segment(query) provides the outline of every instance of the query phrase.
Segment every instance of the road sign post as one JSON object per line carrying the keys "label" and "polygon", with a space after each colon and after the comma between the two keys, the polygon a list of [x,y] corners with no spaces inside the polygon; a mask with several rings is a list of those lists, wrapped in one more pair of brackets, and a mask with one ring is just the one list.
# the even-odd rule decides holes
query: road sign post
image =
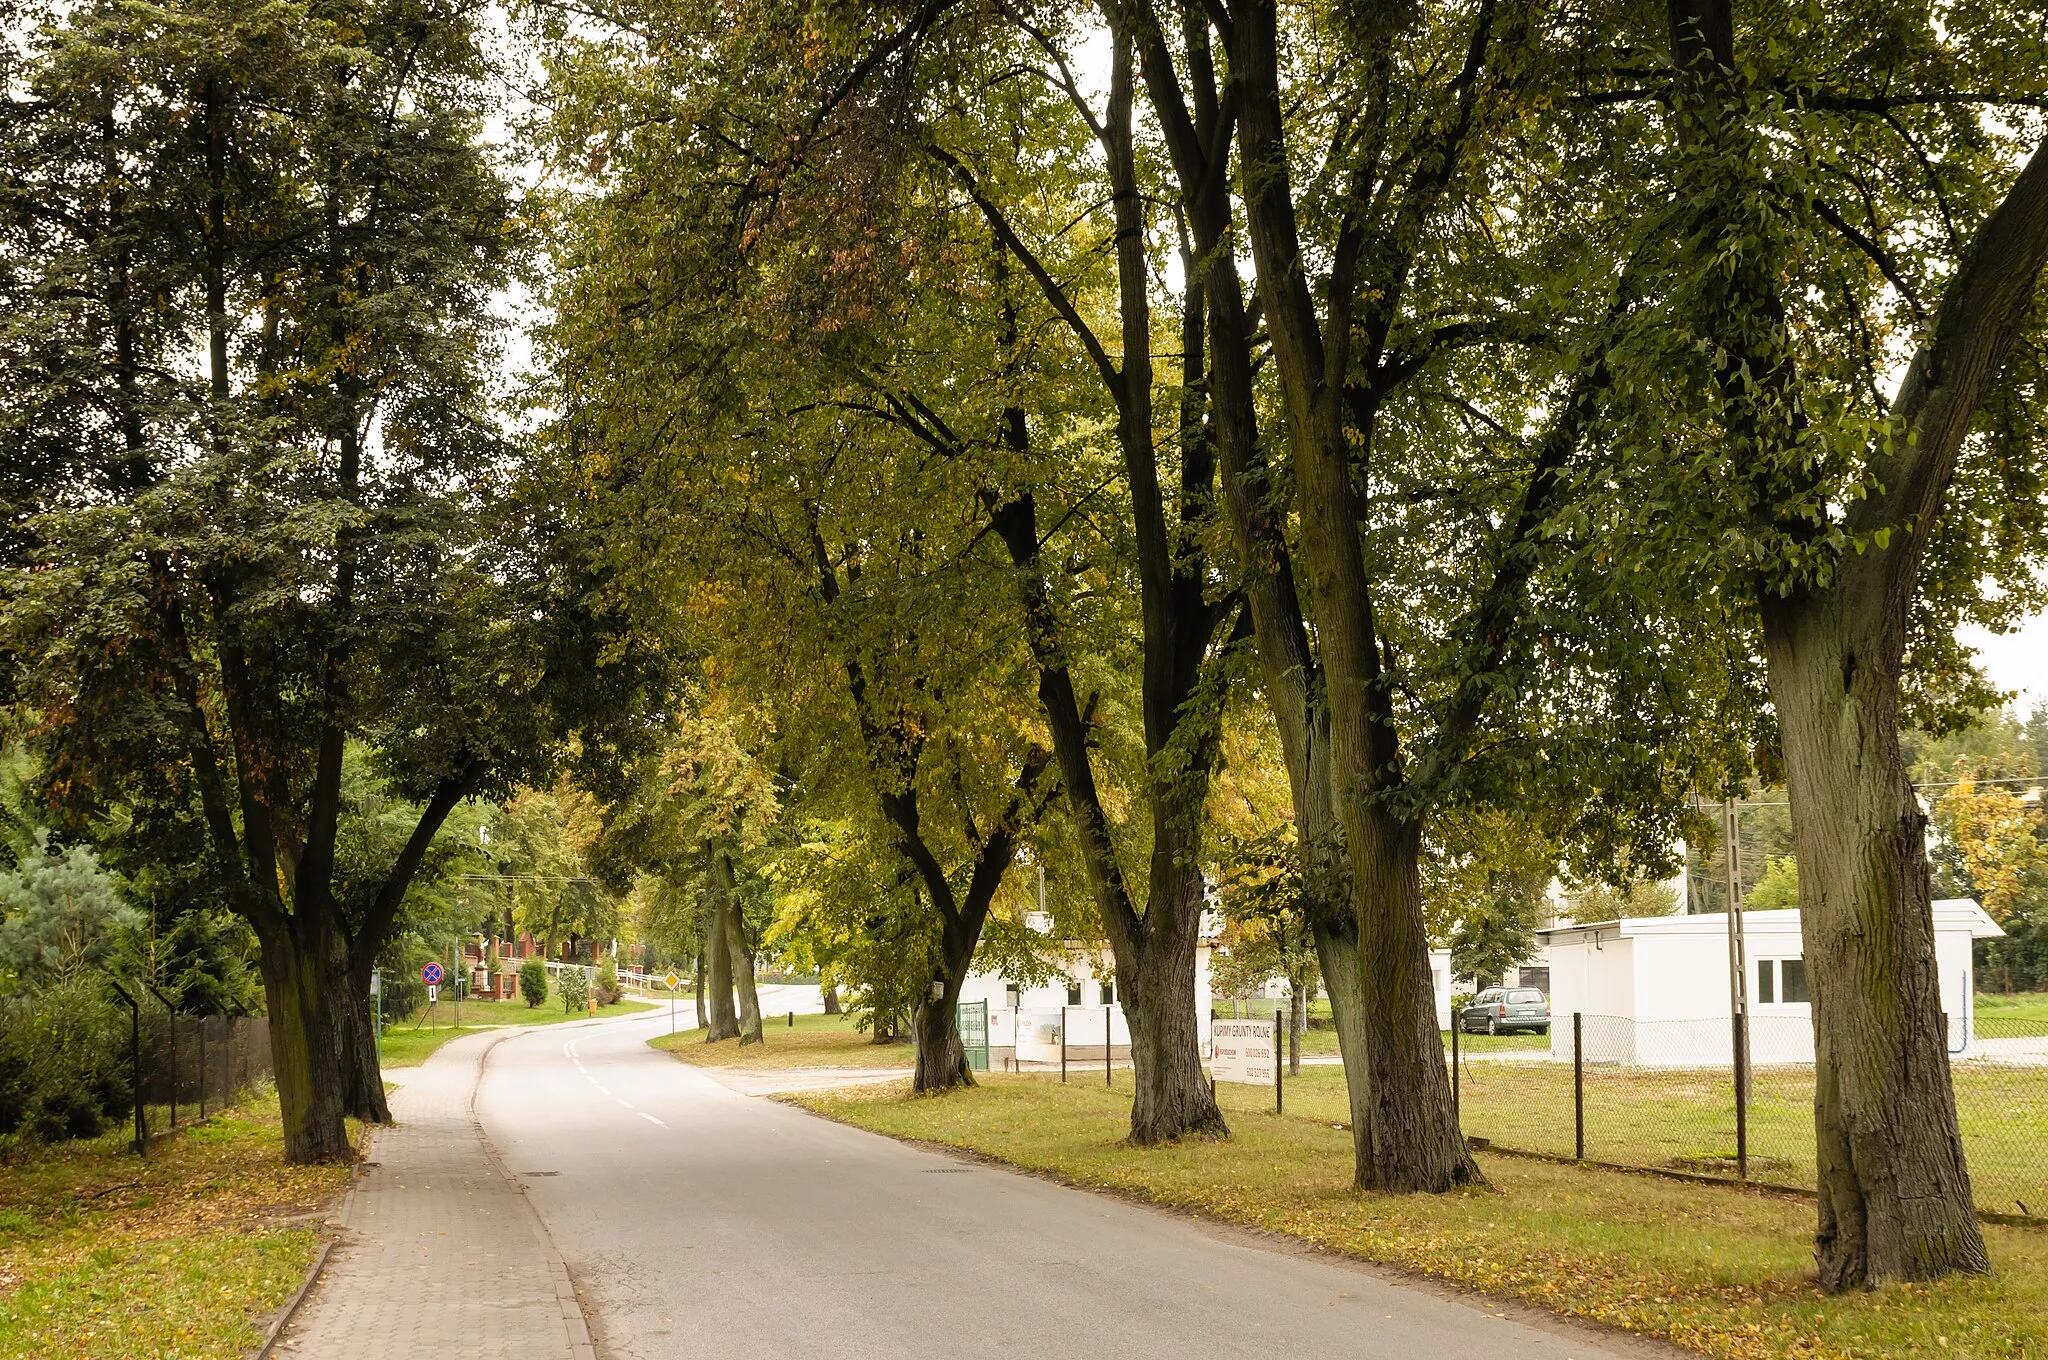
{"label": "road sign post", "polygon": [[428,1019],[430,1033],[436,1030],[434,1013],[438,998],[438,986],[444,975],[441,965],[435,961],[430,961],[421,969],[421,977],[427,988],[429,1004]]}
{"label": "road sign post", "polygon": [[671,1034],[676,1033],[676,996],[679,989],[680,977],[672,967],[665,975],[663,980],[671,993]]}

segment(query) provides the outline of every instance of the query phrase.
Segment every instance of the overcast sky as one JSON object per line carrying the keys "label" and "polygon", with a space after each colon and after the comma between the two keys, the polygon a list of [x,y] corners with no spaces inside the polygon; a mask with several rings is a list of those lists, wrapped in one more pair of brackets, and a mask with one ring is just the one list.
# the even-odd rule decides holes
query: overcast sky
{"label": "overcast sky", "polygon": [[1959,639],[1977,649],[1988,677],[1998,688],[2020,691],[2016,704],[2023,715],[2036,703],[2048,703],[2048,614],[2036,616],[2016,631],[2000,636],[1970,626],[1958,631]]}

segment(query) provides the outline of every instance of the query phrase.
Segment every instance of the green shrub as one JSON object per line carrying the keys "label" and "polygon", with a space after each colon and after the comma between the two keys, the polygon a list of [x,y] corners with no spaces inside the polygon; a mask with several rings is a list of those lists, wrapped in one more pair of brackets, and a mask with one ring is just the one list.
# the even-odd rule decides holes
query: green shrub
{"label": "green shrub", "polygon": [[558,989],[566,1012],[584,1008],[588,999],[588,982],[581,968],[574,965],[568,965],[562,968],[558,976]]}
{"label": "green shrub", "polygon": [[519,992],[530,1008],[537,1008],[545,1001],[547,994],[547,973],[544,963],[538,959],[528,959],[521,966],[519,972]]}
{"label": "green shrub", "polygon": [[24,1131],[46,1143],[97,1135],[108,1122],[118,1119],[130,1105],[128,1062],[129,1018],[125,1009],[116,1004],[102,981],[83,981],[42,988],[0,1000],[0,1137]]}
{"label": "green shrub", "polygon": [[618,1000],[620,992],[616,962],[610,955],[606,955],[598,965],[596,980],[596,1000],[601,1007],[612,1004]]}

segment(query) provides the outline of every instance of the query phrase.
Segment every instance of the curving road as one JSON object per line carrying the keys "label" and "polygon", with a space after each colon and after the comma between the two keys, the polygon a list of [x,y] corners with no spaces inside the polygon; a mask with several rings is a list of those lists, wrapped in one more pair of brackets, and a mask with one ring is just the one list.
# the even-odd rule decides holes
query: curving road
{"label": "curving road", "polygon": [[1269,1247],[1246,1235],[922,1150],[741,1094],[645,1045],[668,1027],[667,1013],[569,1029],[527,1031],[492,1047],[475,1104],[485,1132],[527,1191],[580,1289],[601,1358],[644,1360],[731,1354],[758,1360],[963,1360],[968,1357],[1145,1358],[1415,1357],[1432,1354],[1511,1355],[1518,1360],[1614,1360],[1675,1352],[1479,1303],[1420,1285]]}

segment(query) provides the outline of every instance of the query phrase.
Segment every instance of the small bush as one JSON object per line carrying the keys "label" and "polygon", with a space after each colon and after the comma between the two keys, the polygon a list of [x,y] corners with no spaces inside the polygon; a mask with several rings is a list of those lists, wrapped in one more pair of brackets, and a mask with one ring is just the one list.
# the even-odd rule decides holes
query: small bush
{"label": "small bush", "polygon": [[620,991],[616,962],[611,956],[606,955],[598,966],[595,987],[597,1004],[601,1007],[611,1005],[619,999]]}
{"label": "small bush", "polygon": [[95,1136],[109,1122],[119,1118],[130,1104],[127,1067],[129,1024],[126,1011],[115,1004],[104,986],[84,982],[47,987],[0,1001],[0,1136],[23,1131],[46,1143]]}
{"label": "small bush", "polygon": [[587,980],[581,968],[569,964],[561,970],[558,979],[558,989],[566,1012],[583,1008],[586,1004],[589,993]]}
{"label": "small bush", "polygon": [[519,992],[530,1008],[537,1008],[545,1001],[547,994],[547,973],[544,963],[538,959],[527,959],[519,969]]}

